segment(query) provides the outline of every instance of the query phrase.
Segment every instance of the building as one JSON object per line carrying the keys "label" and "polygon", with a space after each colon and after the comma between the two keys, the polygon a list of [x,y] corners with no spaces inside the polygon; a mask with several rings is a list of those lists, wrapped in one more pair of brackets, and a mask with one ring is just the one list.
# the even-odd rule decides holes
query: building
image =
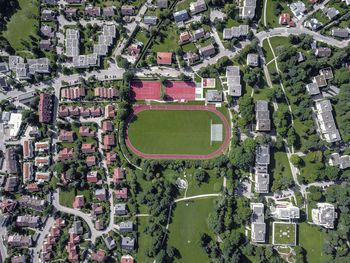
{"label": "building", "polygon": [[253,19],[255,16],[256,2],[258,1],[254,0],[244,0],[243,2],[243,6],[240,10],[240,14],[241,18],[246,19]]}
{"label": "building", "polygon": [[336,126],[335,120],[334,120],[332,112],[332,106],[329,100],[323,100],[321,101],[316,101],[315,103],[317,120],[319,125],[320,130],[325,140],[330,143],[336,142],[341,140],[340,134]]}
{"label": "building", "polygon": [[21,227],[27,227],[36,228],[40,226],[41,220],[40,216],[22,215],[24,216],[17,216],[16,221],[16,226]]}
{"label": "building", "polygon": [[344,38],[346,39],[349,38],[349,30],[344,28],[335,28],[331,30],[331,33],[333,37]]}
{"label": "building", "polygon": [[157,4],[158,8],[168,8],[168,0],[157,0]]}
{"label": "building", "polygon": [[14,174],[18,173],[17,160],[16,152],[15,148],[11,147],[7,147],[5,151],[5,162],[6,172],[10,174]]}
{"label": "building", "polygon": [[312,210],[312,219],[313,223],[317,225],[322,226],[328,229],[333,229],[335,220],[337,217],[337,212],[336,214],[334,205],[327,203],[317,203],[317,208],[313,209]]}
{"label": "building", "polygon": [[46,10],[42,10],[41,15],[41,20],[44,21],[50,22],[51,21],[55,21],[56,19],[56,12],[52,10],[44,9]]}
{"label": "building", "polygon": [[157,52],[157,64],[160,65],[171,65],[172,63],[172,52]]}
{"label": "building", "polygon": [[102,8],[98,7],[95,6],[89,5],[85,7],[85,15],[92,17],[100,17],[101,15],[101,9]]}
{"label": "building", "polygon": [[295,17],[299,20],[304,16],[307,10],[305,5],[302,1],[298,1],[293,3],[289,5],[291,11]]}
{"label": "building", "polygon": [[333,7],[328,8],[326,7],[322,9],[323,13],[327,16],[330,21],[331,19],[331,21],[337,17],[340,13],[338,10]]}
{"label": "building", "polygon": [[49,166],[50,164],[50,156],[37,156],[34,161],[35,165],[36,166],[40,168],[42,168],[46,166]]}
{"label": "building", "polygon": [[100,249],[96,252],[92,252],[91,256],[91,260],[99,262],[104,262],[106,259],[106,252]]}
{"label": "building", "polygon": [[317,84],[313,82],[311,83],[306,85],[306,89],[310,95],[317,95],[321,93],[319,88]]}
{"label": "building", "polygon": [[11,138],[14,138],[18,136],[22,123],[22,115],[21,113],[17,113],[11,112],[10,115],[10,117],[7,123],[7,127],[9,128],[9,134]]}
{"label": "building", "polygon": [[259,55],[254,53],[249,53],[247,56],[247,65],[252,67],[256,67],[259,66]]}
{"label": "building", "polygon": [[270,163],[270,150],[268,145],[258,145],[255,155],[255,192],[258,193],[268,193],[269,191],[269,183],[270,175],[269,177],[268,167]]}
{"label": "building", "polygon": [[300,217],[300,209],[297,207],[288,202],[284,202],[277,204],[276,207],[271,207],[271,214],[272,214],[274,218],[281,220],[290,220],[299,219]]}
{"label": "building", "polygon": [[256,131],[270,131],[271,129],[271,125],[270,114],[267,101],[258,100],[255,105],[256,117]]}
{"label": "building", "polygon": [[134,7],[130,5],[123,5],[121,8],[121,14],[124,16],[130,16],[134,15]]}
{"label": "building", "polygon": [[264,204],[262,203],[251,203],[250,206],[252,210],[251,219],[251,241],[255,243],[264,243],[266,239],[266,225],[264,221]]}
{"label": "building", "polygon": [[4,188],[5,192],[12,192],[16,191],[19,184],[19,177],[15,176],[8,176]]}
{"label": "building", "polygon": [[26,139],[24,140],[23,141],[22,147],[23,149],[23,159],[30,159],[34,157],[34,151],[33,144],[32,140],[28,140]]}
{"label": "building", "polygon": [[42,123],[50,123],[52,119],[52,109],[53,105],[52,100],[52,96],[49,94],[45,93],[41,93],[40,96],[39,107],[39,122]]}
{"label": "building", "polygon": [[197,0],[196,2],[192,2],[190,5],[190,10],[192,15],[195,15],[199,13],[203,12],[207,10],[206,2],[203,0]]}
{"label": "building", "polygon": [[72,131],[60,130],[59,139],[62,142],[72,142],[74,141],[74,137],[75,133]]}
{"label": "building", "polygon": [[174,13],[173,14],[174,19],[176,23],[180,23],[185,21],[189,19],[189,14],[188,16],[187,10],[180,10],[182,11],[178,11]]}
{"label": "building", "polygon": [[106,18],[110,18],[115,16],[115,11],[113,6],[107,6],[109,7],[104,7],[103,10],[103,16]]}
{"label": "building", "polygon": [[121,257],[120,262],[121,263],[134,263],[134,260],[132,256],[128,255],[125,255]]}
{"label": "building", "polygon": [[111,119],[115,117],[115,107],[113,105],[109,104],[105,106],[105,110],[104,113],[105,113],[104,117],[107,119]]}
{"label": "building", "polygon": [[8,246],[14,248],[14,247],[19,248],[28,248],[32,246],[32,236],[25,236],[17,234],[13,235],[8,236],[7,242]]}
{"label": "building", "polygon": [[222,91],[214,90],[208,90],[206,93],[206,101],[212,103],[221,103],[223,100],[223,95]]}
{"label": "building", "polygon": [[319,57],[327,57],[331,56],[332,52],[332,50],[330,48],[326,47],[319,47],[321,48],[316,48],[315,53],[316,56]]}
{"label": "building", "polygon": [[124,203],[119,203],[115,205],[115,213],[117,216],[121,216],[126,215],[128,214],[128,210],[126,204]]}
{"label": "building", "polygon": [[73,65],[77,68],[86,69],[92,67],[96,67],[100,65],[100,60],[96,52],[91,54],[74,56],[73,59]]}
{"label": "building", "polygon": [[97,97],[107,99],[112,99],[118,96],[118,92],[117,89],[113,88],[114,87],[106,88],[102,87],[98,87],[94,89],[94,93],[95,97]]}
{"label": "building", "polygon": [[27,63],[29,71],[29,72],[31,75],[35,75],[37,73],[50,73],[50,63],[48,58],[39,58],[37,59],[27,59]]}
{"label": "building", "polygon": [[206,58],[211,56],[215,54],[216,54],[216,50],[213,44],[211,44],[205,47],[203,47],[199,49],[199,53],[202,57]]}
{"label": "building", "polygon": [[35,197],[31,197],[26,195],[22,195],[19,199],[18,203],[19,203],[20,206],[31,209],[35,211],[42,212],[47,207],[46,202],[45,200],[38,199]]}
{"label": "building", "polygon": [[72,57],[79,56],[80,50],[79,45],[80,47],[80,37],[79,30],[69,28],[69,29],[66,30],[65,42],[66,52],[66,56],[68,57]]}
{"label": "building", "polygon": [[33,163],[31,162],[23,162],[23,172],[22,170],[23,176],[23,182],[24,184],[28,182],[33,180],[33,172],[34,174]]}
{"label": "building", "polygon": [[105,134],[103,138],[104,149],[108,150],[109,149],[112,147],[114,147],[116,144],[115,138],[114,134]]}
{"label": "building", "polygon": [[36,142],[35,145],[35,152],[46,152],[50,150],[50,142],[48,141],[39,141],[41,142]]}
{"label": "building", "polygon": [[59,152],[58,156],[58,160],[62,161],[71,160],[73,159],[74,153],[74,149],[72,148],[64,148]]}
{"label": "building", "polygon": [[133,230],[133,222],[131,221],[127,221],[125,222],[121,222],[118,224],[118,228],[121,233],[130,232],[134,231]]}
{"label": "building", "polygon": [[157,23],[158,18],[155,16],[144,16],[144,24],[149,25],[156,25]]}
{"label": "building", "polygon": [[107,245],[108,250],[113,250],[116,246],[116,244],[114,240],[111,236],[106,236],[108,237],[103,237],[103,239],[105,243],[106,247]]}
{"label": "building", "polygon": [[115,190],[115,194],[117,199],[127,199],[128,197],[128,189],[125,187],[118,190]]}
{"label": "building", "polygon": [[83,195],[77,195],[74,200],[73,204],[73,208],[75,209],[79,209],[85,206],[85,202],[84,197]]}
{"label": "building", "polygon": [[125,179],[125,170],[119,167],[115,168],[114,167],[112,180],[114,183],[118,183],[124,179]]}
{"label": "building", "polygon": [[226,40],[230,40],[233,38],[240,38],[247,37],[248,35],[249,30],[249,26],[247,25],[242,25],[238,26],[229,28],[225,28],[223,32],[223,39]]}
{"label": "building", "polygon": [[125,250],[130,251],[134,250],[135,243],[135,239],[130,237],[122,237],[121,248]]}
{"label": "building", "polygon": [[86,95],[85,89],[86,88],[77,86],[75,87],[62,88],[60,94],[61,92],[61,99],[75,100],[80,99]]}
{"label": "building", "polygon": [[93,131],[90,127],[86,126],[82,126],[79,128],[79,132],[80,136],[85,137],[94,137],[95,135],[95,131]]}
{"label": "building", "polygon": [[295,25],[295,24],[291,17],[289,13],[282,13],[279,18],[279,23],[280,25],[284,25],[292,27],[296,26]]}
{"label": "building", "polygon": [[336,166],[340,168],[341,169],[345,169],[350,168],[350,155],[342,155],[342,156],[338,153],[332,153],[329,160],[329,165],[334,166]]}
{"label": "building", "polygon": [[200,39],[205,37],[206,36],[205,32],[203,28],[200,28],[192,32],[192,36],[194,41],[196,41]]}
{"label": "building", "polygon": [[320,29],[323,25],[323,23],[322,23],[315,18],[312,18],[304,22],[304,27],[308,28],[314,31],[316,31]]}
{"label": "building", "polygon": [[107,200],[107,192],[105,188],[100,188],[102,189],[96,189],[95,192],[95,196],[98,200],[102,202]]}
{"label": "building", "polygon": [[238,97],[242,96],[242,92],[241,77],[240,73],[239,66],[230,66],[226,67],[226,77],[227,81],[228,95],[234,97]]}

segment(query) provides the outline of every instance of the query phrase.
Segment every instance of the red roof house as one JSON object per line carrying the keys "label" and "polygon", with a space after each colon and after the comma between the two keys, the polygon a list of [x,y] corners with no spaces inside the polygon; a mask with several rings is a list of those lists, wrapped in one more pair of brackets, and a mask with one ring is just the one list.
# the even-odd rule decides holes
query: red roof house
{"label": "red roof house", "polygon": [[74,152],[73,148],[65,148],[63,149],[59,152],[58,160],[59,159],[60,161],[69,160],[73,159],[73,157]]}
{"label": "red roof house", "polygon": [[107,165],[112,165],[117,159],[117,154],[113,152],[106,152],[106,161]]}
{"label": "red roof house", "polygon": [[160,65],[171,65],[172,63],[172,53],[170,52],[157,52],[157,64]]}
{"label": "red roof house", "polygon": [[87,156],[86,159],[86,163],[88,167],[95,166],[96,164],[96,157],[94,156]]}
{"label": "red roof house", "polygon": [[128,195],[128,189],[125,187],[118,190],[115,190],[116,198],[119,199],[127,199]]}
{"label": "red roof house", "polygon": [[75,198],[75,199],[73,203],[73,208],[78,209],[82,208],[85,204],[84,197],[83,195],[77,195]]}
{"label": "red roof house", "polygon": [[125,178],[125,171],[121,168],[114,168],[112,180],[114,183],[118,183],[119,182]]}
{"label": "red roof house", "polygon": [[106,258],[106,252],[102,250],[98,250],[97,252],[93,252],[91,255],[91,260],[99,262],[103,262]]}
{"label": "red roof house", "polygon": [[82,153],[86,154],[90,154],[95,152],[96,151],[94,145],[91,143],[83,143],[81,147]]}
{"label": "red roof house", "polygon": [[90,171],[89,173],[88,171],[87,177],[87,181],[90,183],[97,183],[98,179],[98,172],[96,171]]}

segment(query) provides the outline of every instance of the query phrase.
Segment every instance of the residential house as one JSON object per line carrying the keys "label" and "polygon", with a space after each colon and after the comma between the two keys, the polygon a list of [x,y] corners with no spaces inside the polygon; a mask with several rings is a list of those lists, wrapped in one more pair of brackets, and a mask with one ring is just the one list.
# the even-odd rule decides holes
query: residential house
{"label": "residential house", "polygon": [[182,10],[181,10],[174,13],[173,14],[174,19],[176,23],[180,23],[185,21],[189,19],[189,16],[186,9]]}
{"label": "residential house", "polygon": [[91,260],[98,262],[104,262],[106,259],[106,252],[100,249],[96,252],[92,252],[91,255]]}
{"label": "residential house", "polygon": [[27,236],[16,234],[12,235],[9,235],[7,241],[8,246],[14,248],[27,248],[31,247],[33,242],[32,241],[32,236]]}
{"label": "residential house", "polygon": [[15,176],[9,176],[6,181],[5,186],[4,188],[5,192],[12,192],[16,191],[19,184],[19,177]]}
{"label": "residential house", "polygon": [[105,188],[101,188],[103,189],[96,189],[95,192],[95,198],[96,198],[100,201],[102,202],[107,200],[107,192]]}
{"label": "residential house", "polygon": [[50,39],[46,40],[40,40],[39,44],[39,48],[43,50],[50,51],[54,49],[54,47]]}
{"label": "residential house", "polygon": [[18,171],[17,164],[16,151],[14,147],[7,147],[5,151],[5,162],[6,172],[10,174],[16,174]]}
{"label": "residential house", "polygon": [[128,189],[125,187],[118,190],[115,190],[116,198],[119,199],[127,199],[128,197]]}
{"label": "residential house", "polygon": [[102,122],[102,128],[103,132],[107,133],[108,132],[113,132],[114,128],[113,126],[113,122],[108,120],[106,120]]}
{"label": "residential house", "polygon": [[104,149],[109,150],[110,148],[115,146],[116,144],[115,138],[114,134],[105,134],[103,138]]}
{"label": "residential house", "polygon": [[241,18],[246,19],[253,19],[255,16],[256,2],[258,1],[254,0],[244,0],[243,2],[243,6],[240,10],[240,14]]}
{"label": "residential house", "polygon": [[331,33],[333,37],[344,38],[346,39],[349,38],[349,30],[344,28],[335,28],[331,30]]}
{"label": "residential house", "polygon": [[293,3],[289,5],[291,11],[295,17],[299,20],[304,16],[307,10],[305,5],[302,1],[298,1]]}
{"label": "residential house", "polygon": [[88,167],[91,167],[96,165],[97,164],[96,159],[96,157],[92,155],[93,156],[87,156],[86,159],[86,163]]}
{"label": "residential house", "polygon": [[52,97],[50,94],[45,93],[41,93],[40,96],[39,105],[38,110],[39,108],[39,122],[42,123],[50,123],[52,119],[52,110],[53,106]]}
{"label": "residential house", "polygon": [[193,52],[189,52],[185,53],[184,57],[183,57],[186,62],[187,60],[187,64],[189,65],[192,65],[198,61],[200,60],[200,58],[198,54]]}
{"label": "residential house", "polygon": [[157,4],[158,8],[168,8],[168,0],[157,0]]}
{"label": "residential house", "polygon": [[114,98],[118,96],[118,91],[114,88],[110,87],[110,88],[97,87],[99,88],[95,88],[94,91],[95,97],[106,98],[110,99]]}
{"label": "residential house", "polygon": [[119,203],[115,205],[115,213],[117,216],[121,216],[126,215],[128,214],[128,210],[126,204],[124,203]]}
{"label": "residential house", "polygon": [[113,152],[106,152],[106,161],[107,165],[112,165],[115,161],[116,163],[117,158],[117,154]]}
{"label": "residential house", "polygon": [[157,52],[157,64],[160,65],[171,65],[172,63],[172,54],[173,56],[172,52]]}
{"label": "residential house", "polygon": [[121,233],[132,232],[133,230],[133,222],[131,221],[127,221],[125,222],[121,222],[117,225],[119,230]]}
{"label": "residential house", "polygon": [[295,25],[295,24],[291,17],[289,13],[282,13],[279,18],[279,24],[282,25],[286,25],[292,27],[296,26]]}
{"label": "residential house", "polygon": [[31,197],[26,195],[22,195],[19,199],[18,201],[19,205],[25,207],[25,208],[29,208],[35,211],[41,212],[42,211],[47,207],[46,202],[45,200],[38,199],[35,197]]}
{"label": "residential house", "polygon": [[330,48],[326,47],[319,47],[321,48],[316,48],[315,53],[316,56],[319,57],[328,57],[332,54],[332,50]]}
{"label": "residential house", "polygon": [[76,209],[80,209],[84,207],[85,205],[85,200],[83,195],[77,195],[74,200],[73,204],[73,208]]}
{"label": "residential house", "polygon": [[134,260],[132,256],[128,255],[123,255],[120,260],[120,263],[134,263]]}
{"label": "residential house", "polygon": [[110,18],[115,16],[115,12],[114,7],[110,6],[108,7],[104,7],[103,10],[103,16],[106,18]]}
{"label": "residential house", "polygon": [[134,7],[130,5],[123,5],[121,8],[121,14],[124,16],[133,16],[134,14]]}
{"label": "residential house", "polygon": [[60,129],[59,140],[62,142],[73,142],[74,140],[74,133],[73,131],[61,130]]}
{"label": "residential house", "polygon": [[340,168],[341,169],[345,169],[350,168],[350,155],[342,155],[341,157],[339,153],[332,153],[329,160],[329,165],[334,166],[336,166]]}
{"label": "residential house", "polygon": [[34,174],[33,163],[31,162],[23,162],[23,182],[24,184],[33,180],[33,172]]}
{"label": "residential house", "polygon": [[114,183],[118,183],[124,179],[125,179],[125,170],[119,167],[118,168],[114,168],[112,180]]}
{"label": "residential house", "polygon": [[50,156],[37,156],[34,161],[35,165],[36,166],[40,168],[42,168],[50,165],[51,161]]}
{"label": "residential house", "polygon": [[97,183],[98,181],[98,172],[96,171],[89,171],[86,176],[87,181],[90,183]]}
{"label": "residential house", "polygon": [[41,20],[44,21],[55,21],[56,19],[56,12],[52,10],[50,10],[44,9],[43,11],[42,9],[41,16]]}
{"label": "residential house", "polygon": [[72,148],[64,148],[59,152],[58,159],[59,160],[61,161],[72,160],[74,156],[74,149]]}
{"label": "residential house", "polygon": [[83,154],[91,154],[96,152],[96,150],[94,144],[90,143],[83,143],[81,147],[81,150]]}
{"label": "residential house", "polygon": [[156,16],[144,16],[143,20],[145,25],[155,25],[157,24],[157,20],[158,20]]}
{"label": "residential house", "polygon": [[206,58],[211,56],[215,54],[216,54],[216,50],[213,44],[211,44],[205,47],[203,47],[199,49],[199,53],[202,57]]}
{"label": "residential house", "polygon": [[80,136],[85,137],[94,137],[96,133],[91,128],[87,126],[82,126],[79,128],[79,132]]}
{"label": "residential house", "polygon": [[203,0],[197,0],[196,2],[192,2],[190,5],[190,10],[192,15],[195,15],[199,13],[203,12],[207,10],[207,6],[205,1]]}
{"label": "residential house", "polygon": [[96,6],[89,5],[85,7],[85,15],[92,17],[100,17],[101,15],[101,8]]}
{"label": "residential house", "polygon": [[33,144],[32,140],[30,140],[24,139],[23,142],[22,146],[23,152],[23,159],[30,159],[34,157],[34,153]]}
{"label": "residential house", "polygon": [[60,94],[61,92],[61,99],[76,100],[80,99],[84,97],[85,97],[86,93],[85,89],[86,88],[77,86],[75,87],[62,88]]}
{"label": "residential house", "polygon": [[113,105],[109,104],[105,106],[105,118],[107,119],[111,118],[109,119],[113,119],[115,116],[115,107]]}
{"label": "residential house", "polygon": [[41,220],[40,216],[22,215],[24,216],[19,215],[21,216],[17,216],[16,221],[16,226],[21,227],[27,227],[36,228],[40,226]]}
{"label": "residential house", "polygon": [[340,14],[338,10],[333,7],[328,8],[326,7],[322,9],[323,13],[328,17],[328,19],[332,21],[334,19]]}
{"label": "residential house", "polygon": [[130,237],[122,237],[121,248],[124,250],[130,251],[134,250],[135,244],[135,239]]}
{"label": "residential house", "polygon": [[108,250],[113,250],[116,246],[116,244],[114,240],[111,236],[108,236],[103,238],[106,246],[107,246]]}

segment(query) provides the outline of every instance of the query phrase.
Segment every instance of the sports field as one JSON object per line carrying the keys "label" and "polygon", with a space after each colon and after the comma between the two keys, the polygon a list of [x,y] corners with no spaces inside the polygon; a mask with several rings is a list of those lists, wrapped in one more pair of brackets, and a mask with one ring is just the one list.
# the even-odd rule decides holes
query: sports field
{"label": "sports field", "polygon": [[[142,106],[135,109],[136,115],[130,122],[127,131],[127,143],[133,152],[142,157],[159,159],[170,158],[187,158],[198,159],[207,159],[212,158],[222,152],[229,139],[229,129],[227,121],[221,114],[214,109],[205,110],[205,106],[180,106],[161,105],[157,106]],[[223,142],[211,142],[211,124],[223,124]],[[143,110],[139,111],[140,107]]]}

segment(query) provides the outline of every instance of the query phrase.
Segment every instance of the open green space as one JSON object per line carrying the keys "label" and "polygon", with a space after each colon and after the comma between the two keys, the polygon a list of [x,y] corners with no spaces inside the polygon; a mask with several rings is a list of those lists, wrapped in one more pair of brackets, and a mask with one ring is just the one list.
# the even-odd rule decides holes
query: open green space
{"label": "open green space", "polygon": [[320,168],[324,166],[323,159],[323,155],[321,151],[315,151],[309,153],[302,157],[303,162],[302,167],[300,170],[300,176],[302,181],[310,183],[315,181],[316,176],[315,174]]}
{"label": "open green space", "polygon": [[182,48],[184,52],[195,52],[197,51],[197,47],[193,44],[195,43],[189,42],[191,43],[188,43],[184,45],[182,45]]}
{"label": "open green space", "polygon": [[75,195],[75,190],[73,187],[72,189],[66,190],[60,189],[59,199],[59,203],[63,206],[64,206],[72,208],[72,205],[74,201],[76,194]]}
{"label": "open green space", "polygon": [[189,9],[190,7],[191,2],[195,2],[195,0],[181,0],[183,1],[179,1],[176,5],[175,9],[178,11],[185,9]]}
{"label": "open green space", "polygon": [[[210,135],[211,137],[211,123],[216,124],[222,124],[221,119],[214,113],[208,111],[166,110],[147,110],[139,113],[130,125],[128,132],[131,143],[139,150],[144,153],[153,154],[208,154],[216,150],[221,146],[222,142],[214,142],[211,144]],[[225,134],[222,135],[224,139]]]}
{"label": "open green space", "polygon": [[146,35],[144,31],[143,30],[139,30],[136,35],[135,38],[138,42],[142,42],[144,46],[148,43],[149,39]]}
{"label": "open green space", "polygon": [[[149,235],[145,234],[144,232],[148,224],[148,217],[138,217],[138,234],[139,232],[138,241],[138,247],[136,257],[137,262],[153,263],[152,259],[146,257],[146,252],[147,254],[146,248],[150,247],[152,241]],[[149,261],[145,260],[148,259]]]}
{"label": "open green space", "polygon": [[296,224],[293,224],[281,222],[275,222],[273,228],[274,226],[274,241],[273,239],[274,244],[279,245],[294,245],[296,242]]}
{"label": "open green space", "polygon": [[327,255],[323,252],[323,245],[325,237],[326,237],[326,233],[321,231],[319,227],[307,224],[308,223],[301,223],[298,225],[299,229],[299,245],[303,247],[306,251],[307,262],[310,263],[331,262],[331,257]]}
{"label": "open green space", "polygon": [[[288,14],[292,15],[292,13],[289,8],[286,1],[281,1],[265,0],[267,1],[266,12],[266,22],[269,27],[278,27],[280,26],[279,21],[279,15],[277,15],[276,16],[275,11],[278,3],[280,5],[282,12],[280,13],[290,13]],[[263,16],[262,21],[264,21],[264,17]]]}
{"label": "open green space", "polygon": [[[7,30],[3,32],[3,36],[7,39],[12,47],[18,52],[28,50],[32,47],[32,41],[36,41],[38,24],[39,9],[38,4],[39,6],[38,0],[18,0],[19,5],[20,7],[7,24]],[[30,51],[27,52],[20,55],[26,56],[31,55]]]}
{"label": "open green space", "polygon": [[281,151],[277,151],[273,153],[273,159],[271,164],[273,176],[273,182],[272,189],[274,192],[274,188],[278,189],[280,185],[285,185],[284,181],[285,182],[288,182],[292,180],[293,180],[293,178],[292,174],[288,160],[287,154]]}
{"label": "open green space", "polygon": [[161,38],[156,38],[154,44],[153,42],[152,51],[155,52],[173,52],[179,47],[178,43],[179,39],[179,35],[175,26],[176,25],[170,25],[167,27],[167,31],[162,31],[158,33],[163,35],[162,36]]}
{"label": "open green space", "polygon": [[178,202],[174,211],[173,220],[169,227],[169,236],[168,245],[173,246],[179,250],[181,257],[173,262],[181,262],[185,263],[190,262],[208,262],[210,261],[200,244],[200,237],[201,233],[210,233],[207,223],[208,216],[214,209],[214,198],[209,198],[186,202]]}

